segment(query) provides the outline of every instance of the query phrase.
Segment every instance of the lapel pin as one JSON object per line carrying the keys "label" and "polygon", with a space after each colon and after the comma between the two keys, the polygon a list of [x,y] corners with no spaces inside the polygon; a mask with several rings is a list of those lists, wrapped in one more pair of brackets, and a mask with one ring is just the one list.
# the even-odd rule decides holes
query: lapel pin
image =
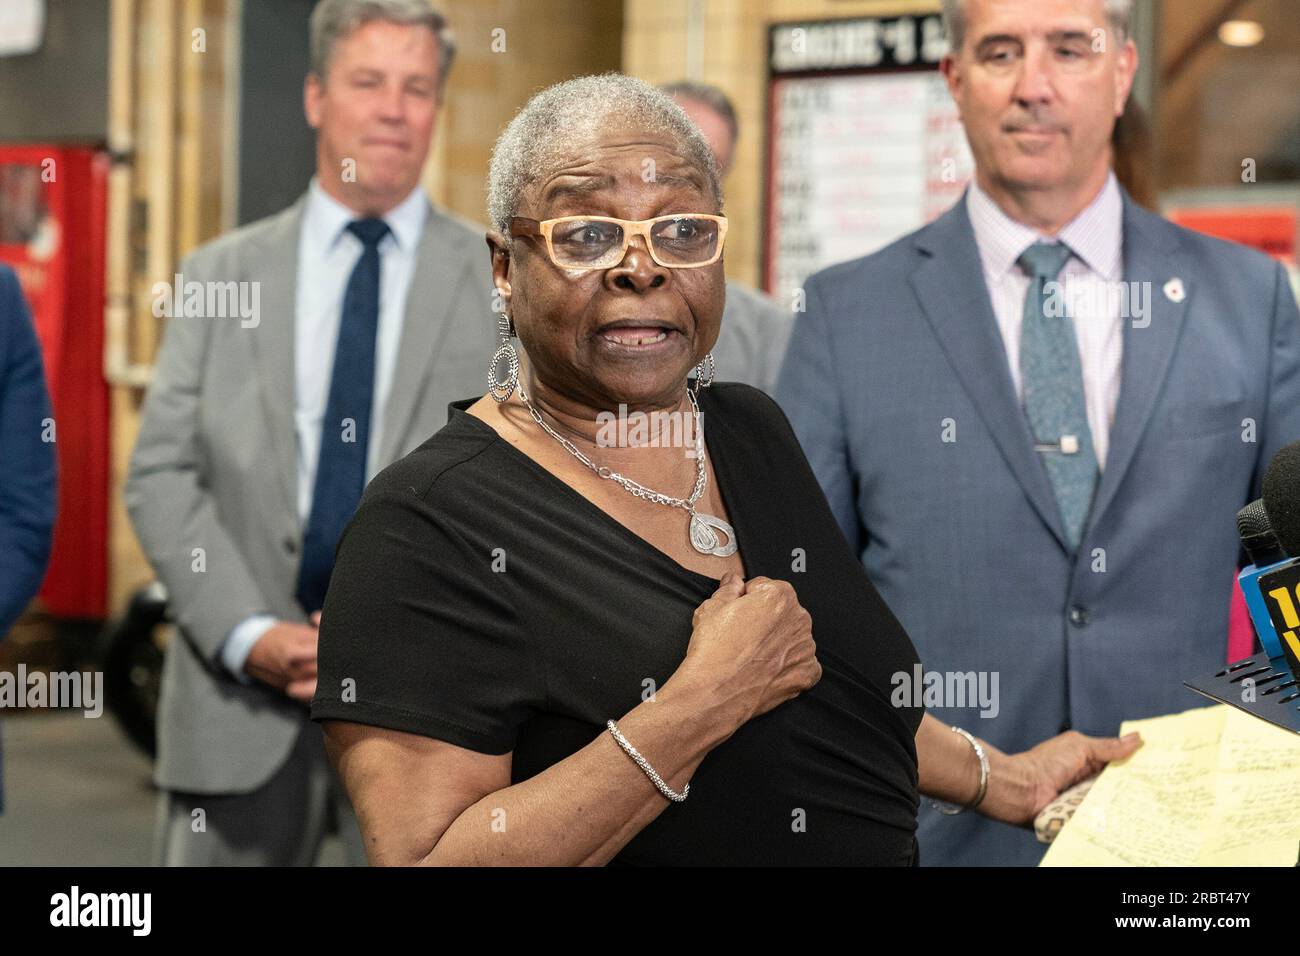
{"label": "lapel pin", "polygon": [[1174,303],[1181,303],[1185,298],[1186,293],[1182,280],[1176,277],[1170,279],[1163,287],[1163,291],[1167,299]]}

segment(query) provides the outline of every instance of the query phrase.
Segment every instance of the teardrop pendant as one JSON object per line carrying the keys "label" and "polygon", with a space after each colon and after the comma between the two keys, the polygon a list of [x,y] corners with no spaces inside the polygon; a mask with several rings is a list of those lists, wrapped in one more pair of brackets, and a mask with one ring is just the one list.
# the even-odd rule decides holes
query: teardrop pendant
{"label": "teardrop pendant", "polygon": [[[712,515],[692,512],[689,530],[691,544],[698,552],[719,557],[727,557],[738,551],[734,531],[730,524]],[[726,536],[726,543],[719,544],[718,530]]]}

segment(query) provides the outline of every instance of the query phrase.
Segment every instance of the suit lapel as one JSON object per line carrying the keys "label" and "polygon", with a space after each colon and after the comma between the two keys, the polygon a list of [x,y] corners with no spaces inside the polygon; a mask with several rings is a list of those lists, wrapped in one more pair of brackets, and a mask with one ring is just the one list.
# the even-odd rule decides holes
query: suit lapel
{"label": "suit lapel", "polygon": [[294,417],[296,300],[299,234],[305,202],[305,195],[266,233],[262,243],[250,247],[251,260],[247,264],[247,274],[261,281],[261,302],[263,314],[253,338],[256,353],[259,382],[265,413],[264,418],[271,442],[271,454],[292,514],[297,514],[297,446]]}
{"label": "suit lapel", "polygon": [[[1180,251],[1176,231],[1162,219],[1140,208],[1125,194],[1124,213],[1124,282],[1150,282],[1149,314],[1143,318],[1123,318],[1123,347],[1121,384],[1105,467],[1088,524],[1095,527],[1114,498],[1134,455],[1168,371],[1172,356],[1184,322],[1193,279],[1192,265]],[[1177,277],[1183,287],[1176,303],[1164,291],[1167,283]]]}
{"label": "suit lapel", "polygon": [[381,463],[385,464],[397,458],[426,384],[435,371],[437,358],[450,325],[448,318],[468,263],[468,250],[458,247],[454,231],[444,215],[431,208],[420,240],[406,302],[400,345],[385,411],[379,452]]}
{"label": "suit lapel", "polygon": [[911,276],[911,284],[955,374],[970,397],[1008,465],[1033,507],[1064,548],[1068,547],[1055,498],[1044,469],[1036,454],[1026,418],[1016,397],[1005,350],[994,315],[964,198],[933,224],[916,235],[913,241],[924,260]]}

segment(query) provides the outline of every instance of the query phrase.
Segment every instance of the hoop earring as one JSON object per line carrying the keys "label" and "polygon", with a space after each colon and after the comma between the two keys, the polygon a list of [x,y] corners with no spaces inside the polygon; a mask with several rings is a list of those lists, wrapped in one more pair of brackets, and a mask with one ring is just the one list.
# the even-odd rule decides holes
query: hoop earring
{"label": "hoop earring", "polygon": [[695,380],[694,391],[697,396],[701,388],[708,388],[713,383],[716,373],[716,363],[711,351],[695,368]]}
{"label": "hoop earring", "polygon": [[[491,358],[488,373],[488,388],[493,399],[499,403],[504,403],[510,398],[518,383],[518,376],[520,364],[518,354],[510,339],[514,331],[513,324],[505,312],[501,312],[498,322],[498,328],[503,342]],[[507,377],[500,381],[497,376],[499,363],[504,359],[507,364]]]}

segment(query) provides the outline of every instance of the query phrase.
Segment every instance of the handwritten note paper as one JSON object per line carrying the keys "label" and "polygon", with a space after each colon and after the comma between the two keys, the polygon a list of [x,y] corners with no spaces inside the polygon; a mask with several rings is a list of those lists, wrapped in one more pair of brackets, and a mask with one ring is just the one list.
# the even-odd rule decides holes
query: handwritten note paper
{"label": "handwritten note paper", "polygon": [[1145,743],[1130,759],[1108,766],[1044,856],[1042,866],[1294,865],[1300,843],[1300,737],[1229,707],[1217,706],[1146,720],[1125,722],[1120,732],[1140,731]]}
{"label": "handwritten note paper", "polygon": [[1300,842],[1300,737],[1230,708],[1221,744],[1216,794],[1208,835],[1197,863],[1201,865],[1256,865],[1295,866]]}

